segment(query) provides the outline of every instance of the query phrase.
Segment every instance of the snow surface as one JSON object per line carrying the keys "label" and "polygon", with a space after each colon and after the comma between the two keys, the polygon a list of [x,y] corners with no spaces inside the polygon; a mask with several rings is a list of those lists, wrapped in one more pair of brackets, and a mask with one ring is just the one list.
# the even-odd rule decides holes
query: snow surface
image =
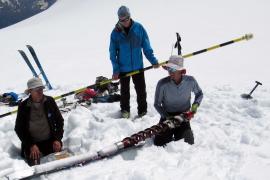
{"label": "snow surface", "polygon": [[[17,51],[18,49],[27,50],[25,45],[30,44],[35,48],[54,90],[45,93],[49,95],[56,96],[94,83],[95,77],[101,75],[110,77],[112,72],[108,49],[110,33],[117,20],[116,12],[119,6],[123,4],[129,6],[133,19],[142,23],[148,32],[155,53],[160,62],[167,60],[171,53],[172,45],[175,41],[175,32],[179,32],[182,38],[183,55],[240,37],[247,33],[254,33],[254,39],[247,42],[243,41],[187,59],[185,63],[188,73],[196,78],[204,92],[204,99],[196,115],[191,124],[195,137],[195,145],[191,146],[181,141],[173,142],[162,148],[153,146],[152,141],[148,140],[143,148],[128,151],[116,156],[93,163],[83,167],[75,168],[40,177],[43,179],[124,179],[134,180],[155,179],[192,179],[267,180],[270,176],[270,110],[269,49],[269,34],[270,1],[234,0],[221,1],[207,0],[201,2],[172,0],[165,2],[160,0],[112,1],[58,0],[51,8],[29,19],[10,27],[0,30],[0,60],[1,64],[0,77],[0,93],[10,91],[21,92],[25,89],[27,80],[31,77],[31,73]],[[77,154],[95,152],[139,131],[158,123],[159,116],[153,106],[155,89],[157,81],[168,74],[161,69],[146,71],[148,114],[142,118],[134,121],[116,118],[119,112],[119,103],[107,104],[94,104],[88,109],[80,106],[68,113],[63,114],[65,121],[64,146]],[[14,131],[14,126],[16,114],[0,119],[0,178],[18,170],[28,167],[19,155],[20,142]],[[246,101],[239,97],[243,93],[249,93],[255,84],[255,79],[263,83],[253,94],[254,99]],[[136,116],[136,93],[131,87],[131,109],[132,117]],[[0,114],[13,110],[13,108],[0,106]],[[145,66],[151,65],[145,60]]]}

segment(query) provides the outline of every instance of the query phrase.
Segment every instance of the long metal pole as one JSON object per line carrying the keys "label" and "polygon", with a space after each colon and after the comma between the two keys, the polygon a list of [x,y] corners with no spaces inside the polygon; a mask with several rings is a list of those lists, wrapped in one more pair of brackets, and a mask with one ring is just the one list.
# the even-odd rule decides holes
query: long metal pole
{"label": "long metal pole", "polygon": [[[235,39],[216,45],[197,51],[194,52],[189,54],[183,55],[184,60],[186,58],[187,58],[203,53],[222,47],[238,42],[245,40],[249,40],[253,38],[253,34],[247,34],[239,38]],[[106,84],[107,84],[113,81],[113,79],[110,79],[94,84],[72,91],[69,92],[55,97],[53,98],[56,100],[67,96],[81,92],[87,89],[88,88],[92,88],[96,86],[100,86]],[[148,66],[148,67],[128,73],[126,75],[119,77],[121,78],[131,76],[148,70],[153,68],[153,66]],[[17,112],[17,110],[16,110],[0,115],[0,118],[13,114]],[[159,65],[162,65],[167,63],[169,61],[166,61],[159,63]]]}

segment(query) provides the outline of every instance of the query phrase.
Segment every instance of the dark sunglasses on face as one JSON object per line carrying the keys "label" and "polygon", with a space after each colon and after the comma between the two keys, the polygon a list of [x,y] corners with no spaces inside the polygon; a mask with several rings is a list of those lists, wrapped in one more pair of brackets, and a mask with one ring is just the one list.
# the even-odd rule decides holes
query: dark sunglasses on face
{"label": "dark sunglasses on face", "polygon": [[43,87],[37,87],[30,90],[34,91],[41,91],[45,88]]}
{"label": "dark sunglasses on face", "polygon": [[177,71],[177,69],[169,67],[168,66],[166,70],[171,73],[173,73]]}
{"label": "dark sunglasses on face", "polygon": [[128,17],[124,19],[119,19],[119,22],[123,23],[129,21],[130,17]]}

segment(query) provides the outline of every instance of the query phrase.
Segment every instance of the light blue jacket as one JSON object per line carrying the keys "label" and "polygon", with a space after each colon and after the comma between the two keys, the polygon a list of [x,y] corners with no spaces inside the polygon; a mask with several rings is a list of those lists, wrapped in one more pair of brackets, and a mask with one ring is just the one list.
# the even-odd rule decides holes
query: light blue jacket
{"label": "light blue jacket", "polygon": [[151,64],[157,64],[158,62],[153,53],[147,33],[141,24],[137,22],[133,21],[132,25],[130,28],[128,35],[123,31],[116,28],[112,31],[111,35],[109,51],[110,53],[110,59],[112,63],[113,69],[113,74],[124,72],[129,72],[144,68],[143,62],[142,51],[143,50],[144,54]]}

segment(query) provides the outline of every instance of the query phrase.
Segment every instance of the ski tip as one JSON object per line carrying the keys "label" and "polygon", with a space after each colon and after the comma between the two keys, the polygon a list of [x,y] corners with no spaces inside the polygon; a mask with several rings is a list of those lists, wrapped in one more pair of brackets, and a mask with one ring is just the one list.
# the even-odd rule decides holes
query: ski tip
{"label": "ski tip", "polygon": [[247,34],[246,33],[244,37],[243,35],[243,39],[248,40],[249,40],[253,38],[253,34],[251,33]]}

